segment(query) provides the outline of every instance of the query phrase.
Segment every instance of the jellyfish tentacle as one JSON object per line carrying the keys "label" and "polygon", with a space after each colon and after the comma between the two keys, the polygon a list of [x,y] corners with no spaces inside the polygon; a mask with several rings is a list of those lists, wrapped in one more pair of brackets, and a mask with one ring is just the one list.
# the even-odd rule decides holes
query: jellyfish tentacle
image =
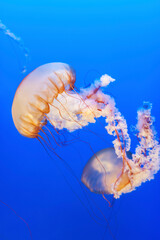
{"label": "jellyfish tentacle", "polygon": [[43,115],[47,118],[46,119],[50,122],[51,125],[54,129],[57,134],[60,135],[59,131],[58,131],[52,123],[52,121],[51,123],[50,120],[46,114]]}
{"label": "jellyfish tentacle", "polygon": [[[83,202],[79,197],[72,187],[63,173],[61,171],[61,173],[63,176],[66,182],[70,187],[72,191],[79,200],[83,206],[87,211],[91,218],[97,223],[101,225],[101,223],[94,218],[92,217],[95,216],[93,217],[99,218],[96,214],[92,208],[90,204],[89,203],[91,210],[92,214],[94,215],[92,216],[89,210]],[[86,191],[82,185],[81,184],[77,177],[74,173],[72,169],[68,163],[58,155],[55,153],[54,149],[51,149],[49,145],[48,147],[48,143],[46,146],[52,151],[53,151],[60,160],[64,162],[66,167],[67,167],[73,176],[75,178],[82,189],[89,204],[88,196],[87,198],[86,194]],[[99,207],[96,204],[96,206],[102,215],[109,228],[109,230],[113,238],[114,239],[115,239],[113,233],[112,233],[110,228],[109,223],[106,217]],[[40,136],[35,137],[38,139],[38,140],[42,145],[47,153],[50,157],[52,160],[52,158],[46,149],[43,144],[38,137],[39,137],[43,140],[44,139]],[[43,141],[45,144],[47,143]],[[56,163],[56,167],[58,167],[57,165]],[[55,161],[54,162],[55,164]]]}
{"label": "jellyfish tentacle", "polygon": [[28,228],[31,240],[34,239],[32,237],[32,233],[28,223],[27,223],[25,219],[20,216],[15,210],[6,203],[1,200],[0,201],[3,205],[7,206],[7,208],[9,208],[18,218],[24,222],[27,227]]}
{"label": "jellyfish tentacle", "polygon": [[57,141],[56,139],[52,133],[48,128],[49,127],[45,126],[43,127],[46,128],[49,133],[59,147],[62,147]]}
{"label": "jellyfish tentacle", "polygon": [[106,201],[109,205],[110,208],[112,206],[110,202],[104,195],[103,193],[102,196]]}
{"label": "jellyfish tentacle", "polygon": [[72,121],[73,120],[67,119],[64,117],[63,117],[61,112],[60,109],[53,104],[51,104],[51,106],[58,110],[60,117],[64,120],[68,121]]}
{"label": "jellyfish tentacle", "polygon": [[77,123],[78,125],[83,126],[83,125],[78,122],[78,121],[74,119],[66,108],[57,98],[56,100],[61,104],[59,105],[63,105],[62,106],[72,120],[72,121]]}

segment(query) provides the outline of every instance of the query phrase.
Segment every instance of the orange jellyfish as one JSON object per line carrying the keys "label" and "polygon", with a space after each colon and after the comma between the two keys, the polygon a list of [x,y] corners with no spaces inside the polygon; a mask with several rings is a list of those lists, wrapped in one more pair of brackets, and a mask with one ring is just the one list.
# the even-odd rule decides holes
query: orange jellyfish
{"label": "orange jellyfish", "polygon": [[[115,152],[114,148],[107,148],[101,150],[92,156],[88,162],[87,163],[83,170],[82,177],[82,182],[93,192],[101,194],[114,194],[113,187],[113,185],[117,180],[123,168],[123,160],[122,158],[118,158]],[[121,178],[115,189],[117,190],[115,191],[119,191],[122,189],[128,184],[131,183],[126,172]],[[129,151],[127,155],[129,158]]]}
{"label": "orange jellyfish", "polygon": [[67,64],[61,63],[50,63],[41,66],[36,69],[27,76],[23,80],[19,86],[14,97],[12,108],[12,117],[15,125],[20,134],[27,137],[32,138],[36,138],[43,127],[46,123],[46,116],[50,111],[50,107],[57,96],[74,85],[75,79],[75,75],[71,68]]}

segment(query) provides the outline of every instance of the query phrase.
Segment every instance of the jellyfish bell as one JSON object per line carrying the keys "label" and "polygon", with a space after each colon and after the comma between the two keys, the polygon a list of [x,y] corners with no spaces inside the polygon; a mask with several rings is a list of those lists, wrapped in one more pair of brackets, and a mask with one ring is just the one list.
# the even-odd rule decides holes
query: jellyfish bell
{"label": "jellyfish bell", "polygon": [[[107,148],[102,150],[101,150],[92,156],[84,167],[81,179],[84,184],[90,189],[90,191],[100,194],[114,194],[115,190],[114,185],[122,172],[123,166],[123,160],[122,158],[118,158],[115,152],[114,148]],[[122,174],[118,184],[116,184],[116,191],[118,192],[120,191],[129,184],[130,184],[130,181],[128,176],[126,172]],[[129,158],[131,157],[131,153],[129,151],[127,154]]]}
{"label": "jellyfish bell", "polygon": [[75,74],[73,70],[72,70],[70,66],[64,63],[49,63],[39,67],[33,71],[27,76],[23,80],[19,86],[15,94],[12,106],[12,116],[15,126],[20,134],[27,137],[31,138],[35,138],[45,123],[45,114],[48,114],[50,111],[50,104],[52,104],[54,99],[60,94],[64,91],[69,90],[72,85],[73,87],[75,80]]}

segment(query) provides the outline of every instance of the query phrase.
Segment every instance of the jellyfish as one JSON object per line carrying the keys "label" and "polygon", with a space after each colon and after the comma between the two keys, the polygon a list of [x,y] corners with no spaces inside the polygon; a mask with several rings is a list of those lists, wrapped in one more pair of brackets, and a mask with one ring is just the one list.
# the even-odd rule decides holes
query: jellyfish
{"label": "jellyfish", "polygon": [[[118,158],[113,147],[109,148],[103,149],[94,154],[89,160],[85,166],[83,170],[82,177],[82,182],[93,192],[104,195],[105,194],[114,194],[112,187],[112,185],[116,182],[119,177],[119,175],[123,168],[123,160],[122,158]],[[124,173],[119,182],[115,188],[118,192],[126,186],[130,181],[128,175]],[[127,155],[129,158],[129,151]]]}
{"label": "jellyfish", "polygon": [[12,115],[15,126],[21,135],[31,138],[35,138],[38,137],[38,132],[43,131],[42,129],[46,122],[47,115],[51,110],[52,103],[57,96],[74,84],[75,80],[75,76],[69,65],[62,63],[51,63],[40,66],[36,69],[26,77],[23,80],[19,86],[14,97],[12,108]]}
{"label": "jellyfish", "polygon": [[89,87],[85,88],[76,89],[75,84],[75,72],[69,65],[62,63],[49,63],[39,67],[32,72],[22,81],[17,90],[13,101],[12,110],[12,115],[15,126],[21,135],[31,138],[43,139],[40,133],[45,133],[44,128],[48,121],[55,131],[59,132],[64,129],[71,133],[88,127],[89,123],[95,123],[102,116],[105,120],[104,130],[115,138],[113,141],[113,147],[102,149],[97,153],[92,151],[93,155],[87,163],[83,170],[81,180],[90,191],[101,194],[112,194],[115,198],[119,198],[124,193],[128,193],[134,190],[144,182],[153,179],[160,167],[160,147],[154,127],[154,119],[151,115],[152,105],[148,102],[144,102],[143,107],[138,110],[137,115],[137,124],[135,128],[136,135],[139,142],[134,153],[130,153],[131,142],[126,121],[116,106],[115,100],[104,92],[104,88],[116,80],[106,74],[102,75],[99,79],[92,83]]}

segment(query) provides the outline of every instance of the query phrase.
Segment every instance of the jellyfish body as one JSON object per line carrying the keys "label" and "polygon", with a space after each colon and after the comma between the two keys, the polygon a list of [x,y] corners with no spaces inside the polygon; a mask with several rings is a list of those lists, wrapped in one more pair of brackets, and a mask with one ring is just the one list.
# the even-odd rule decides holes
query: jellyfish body
{"label": "jellyfish body", "polygon": [[39,132],[45,123],[44,118],[45,120],[45,114],[48,114],[50,111],[50,105],[57,96],[67,89],[69,89],[71,85],[74,85],[75,80],[75,76],[73,70],[67,64],[61,63],[50,63],[41,66],[36,69],[27,76],[23,80],[19,86],[14,97],[12,108],[12,117],[15,125],[20,134],[24,136],[32,138],[36,137]]}
{"label": "jellyfish body", "polygon": [[[119,177],[122,171],[123,167],[123,160],[122,158],[118,158],[115,152],[114,148],[108,148],[101,150],[92,156],[85,166],[83,170],[81,181],[90,189],[90,191],[101,194],[114,194],[114,185],[116,181]],[[119,191],[125,187],[126,185],[130,183],[130,181],[127,174],[125,173],[124,172],[118,185],[116,186],[116,190]]]}

